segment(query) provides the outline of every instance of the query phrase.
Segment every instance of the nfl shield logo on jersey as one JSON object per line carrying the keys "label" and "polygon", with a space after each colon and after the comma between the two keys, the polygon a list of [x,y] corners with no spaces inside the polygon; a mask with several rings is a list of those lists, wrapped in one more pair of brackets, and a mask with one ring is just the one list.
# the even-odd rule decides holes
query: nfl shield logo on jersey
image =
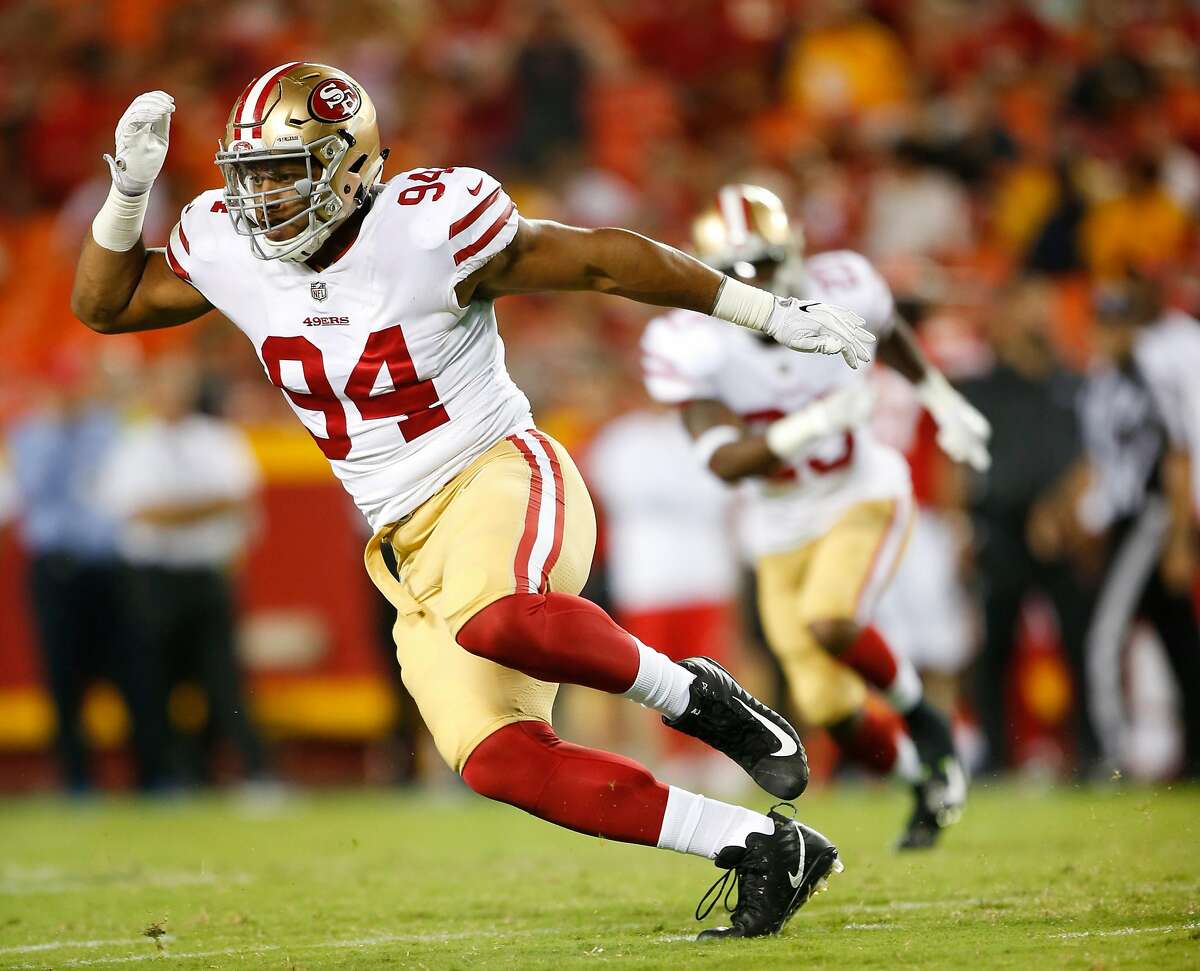
{"label": "nfl shield logo on jersey", "polygon": [[327,297],[327,287],[325,282],[318,281],[310,284],[310,290],[312,298],[319,302],[325,301]]}

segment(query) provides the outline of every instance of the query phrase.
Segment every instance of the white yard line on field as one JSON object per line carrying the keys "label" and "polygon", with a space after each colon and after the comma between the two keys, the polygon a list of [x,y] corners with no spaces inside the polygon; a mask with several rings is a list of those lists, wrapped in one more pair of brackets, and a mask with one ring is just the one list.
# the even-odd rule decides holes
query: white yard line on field
{"label": "white yard line on field", "polygon": [[[143,942],[130,938],[109,940],[70,940],[0,947],[0,955],[24,954],[63,949],[81,948],[88,949],[119,946],[136,945]],[[173,939],[169,936],[165,936],[159,939],[165,942]]]}
{"label": "white yard line on field", "polygon": [[1163,933],[1200,928],[1200,923],[1193,922],[1183,924],[1154,927],[1129,927],[1107,930],[1084,931],[1070,932],[1048,935],[1053,938],[1062,940],[1081,939],[1091,937],[1116,937],[1152,933]]}
{"label": "white yard line on field", "polygon": [[865,903],[845,903],[837,904],[832,902],[822,905],[822,909],[868,913],[883,913],[935,909],[959,909],[977,907],[1007,906],[1018,903],[1029,902],[1030,897],[998,897],[996,898],[980,898],[916,901],[900,900],[877,904]]}
{"label": "white yard line on field", "polygon": [[[200,951],[175,951],[157,948],[136,954],[107,957],[78,958],[55,962],[55,968],[82,967],[96,965],[134,963],[152,960],[169,959],[173,960],[275,952],[287,953],[319,950],[365,948],[402,944],[445,943],[468,940],[492,940],[560,933],[560,928],[518,928],[505,931],[489,930],[443,933],[384,935],[366,938],[342,939],[291,945],[258,944]],[[47,950],[59,946],[93,946],[100,947],[136,943],[126,940],[121,941],[61,942],[45,945],[24,945]],[[609,931],[634,929],[642,925],[621,925],[605,927]],[[26,964],[17,967],[28,969],[43,969],[45,964]]]}
{"label": "white yard line on field", "polygon": [[[104,957],[76,958],[55,962],[56,969],[111,964],[123,964],[165,959],[184,960],[236,955],[249,955],[279,952],[287,953],[339,949],[366,949],[392,945],[438,943],[471,940],[498,940],[558,933],[557,928],[523,928],[503,931],[487,930],[441,933],[383,935],[365,938],[343,939],[289,945],[257,944],[196,951],[173,951],[167,948],[152,947],[148,940],[144,950],[135,954]],[[1047,935],[1049,939],[1068,940],[1095,937],[1112,937],[1200,929],[1200,921],[1181,924],[1142,928],[1130,927],[1107,930],[1069,932]],[[113,940],[60,941],[0,948],[0,954],[29,954],[68,948],[100,948],[136,945],[142,942],[126,939]],[[902,930],[902,925],[891,923],[848,923],[842,929],[856,931],[881,930]],[[949,907],[950,901],[896,901],[910,906],[889,908],[897,910]],[[694,934],[659,934],[653,939],[660,944],[693,941]],[[631,930],[643,925],[605,926],[606,931]],[[28,969],[42,969],[45,964],[26,964],[17,967]],[[966,901],[966,905],[987,903],[983,901]],[[174,940],[165,936],[164,941]]]}
{"label": "white yard line on field", "polygon": [[228,873],[168,871],[111,875],[99,874],[91,879],[50,874],[46,871],[32,871],[24,874],[10,872],[0,877],[0,896],[23,896],[29,894],[56,894],[90,892],[105,890],[169,889],[194,886],[209,886],[233,884],[244,885],[253,882],[253,877],[245,873]]}
{"label": "white yard line on field", "polygon": [[[251,946],[188,952],[153,951],[134,955],[75,959],[55,963],[54,968],[79,967],[97,965],[119,964],[168,959],[183,959],[268,953],[280,950],[276,945],[253,945]],[[29,970],[46,968],[45,964],[25,964],[16,967]]]}

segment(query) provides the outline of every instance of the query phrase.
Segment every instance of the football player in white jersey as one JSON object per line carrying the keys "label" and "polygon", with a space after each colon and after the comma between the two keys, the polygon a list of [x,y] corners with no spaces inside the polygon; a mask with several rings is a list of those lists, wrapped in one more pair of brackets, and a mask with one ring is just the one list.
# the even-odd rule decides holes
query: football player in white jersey
{"label": "football player in white jersey", "polygon": [[[807,782],[807,763],[794,728],[706,658],[674,662],[628,635],[596,606],[576,596],[589,570],[595,537],[594,514],[582,480],[565,450],[534,426],[526,399],[507,374],[492,301],[506,294],[550,290],[593,290],[706,313],[771,336],[795,350],[841,355],[848,370],[868,361],[871,337],[856,314],[834,306],[786,300],[722,275],[678,251],[620,229],[585,230],[521,218],[496,179],[461,166],[412,170],[383,182],[384,159],[372,100],[350,76],[325,65],[291,61],[252,80],[233,107],[216,158],[226,184],[186,205],[164,251],[145,249],[140,232],[149,192],[165,158],[173,100],[161,90],[137,97],[119,122],[110,169],[114,183],[79,257],[72,303],[75,314],[96,331],[114,333],[177,325],[217,308],[240,328],[375,530],[364,557],[372,578],[397,608],[395,636],[404,678],[443,756],[474,790],[576,831],[706,856],[740,884],[730,927],[704,930],[707,937],[775,934],[840,862],[829,840],[777,811],[768,816],[665,785],[630,760],[562,742],[549,725],[557,683],[569,682],[617,693],[662,712],[667,723],[727,754],[780,799],[798,796]],[[400,568],[390,573],[379,550],[389,543]]]}
{"label": "football player in white jersey", "polygon": [[[896,653],[871,623],[872,613],[904,550],[914,514],[908,468],[901,454],[874,438],[868,426],[870,400],[865,371],[831,367],[827,359],[778,354],[774,346],[703,315],[679,309],[651,322],[643,338],[645,379],[655,399],[680,404],[700,462],[728,482],[746,482],[742,541],[755,564],[760,614],[767,640],[783,667],[796,710],[808,724],[826,727],[847,755],[875,771],[894,774],[914,787],[915,805],[898,845],[902,849],[928,847],[961,812],[966,784],[945,717],[923,699],[921,682],[910,662]],[[694,230],[697,253],[732,279],[752,281],[800,305],[829,299],[858,311],[880,340],[879,356],[911,381],[939,425],[939,443],[954,458],[981,468],[988,464],[988,423],[923,359],[906,325],[896,317],[890,290],[866,259],[847,250],[802,257],[802,237],[792,229],[780,200],[765,188],[735,184],[720,188],[715,204],[697,219]],[[896,711],[868,703],[867,684],[879,690]]]}

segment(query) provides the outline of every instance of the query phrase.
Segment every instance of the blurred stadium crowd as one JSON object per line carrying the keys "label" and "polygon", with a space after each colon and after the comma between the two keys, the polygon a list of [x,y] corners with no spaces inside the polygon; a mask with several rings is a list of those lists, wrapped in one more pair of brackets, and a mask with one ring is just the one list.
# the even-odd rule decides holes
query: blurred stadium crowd
{"label": "blurred stadium crowd", "polygon": [[[937,522],[921,552],[949,604],[931,635],[955,644],[922,664],[941,681],[982,767],[1088,772],[1108,763],[1086,719],[1085,632],[1104,545],[1063,549],[1038,506],[1081,449],[1073,418],[1052,419],[1095,353],[1094,286],[1136,270],[1171,306],[1200,313],[1200,8],[1184,0],[905,0],[343,0],[13,1],[0,8],[0,43],[9,81],[0,96],[8,200],[0,219],[0,285],[5,311],[0,400],[7,452],[0,474],[0,702],[0,790],[49,782],[54,690],[61,720],[83,708],[83,734],[59,733],[66,783],[88,786],[83,745],[105,752],[126,736],[128,717],[110,689],[83,698],[85,660],[122,689],[144,784],[155,785],[186,763],[197,780],[229,774],[204,753],[164,751],[167,722],[233,740],[243,775],[322,779],[408,775],[420,731],[396,694],[381,609],[361,572],[362,525],[239,335],[220,318],[143,338],[97,339],[71,317],[68,296],[77,246],[107,189],[113,125],[132,96],[153,86],[175,96],[170,154],[147,218],[147,243],[162,243],[185,202],[218,182],[212,156],[229,107],[252,75],[297,55],[343,67],[374,95],[393,173],[417,165],[472,164],[499,176],[525,216],[629,227],[686,248],[691,216],[727,180],[764,184],[783,197],[813,251],[845,247],[865,253],[887,278],[930,354],[954,379],[987,386],[997,445],[989,481],[968,480],[941,460],[915,403],[881,377],[882,430],[911,456],[918,495]],[[609,472],[602,431],[629,412],[646,410],[636,350],[646,311],[609,299],[561,296],[506,299],[499,310],[511,370],[543,426],[592,468],[600,506],[638,503]],[[1130,711],[1119,763],[1152,776],[1177,772],[1185,756],[1174,710],[1195,705],[1199,682],[1177,688],[1161,653],[1143,642],[1118,677]],[[739,575],[732,565],[704,594],[737,619],[722,629],[748,666],[771,674],[738,601]],[[177,455],[130,419],[189,411],[178,389],[195,390],[200,455]],[[564,701],[573,734],[631,731],[581,696]],[[626,612],[653,611],[655,603],[622,604],[621,564],[597,571],[594,595]],[[182,557],[153,531],[195,529]],[[176,475],[158,484],[136,474],[137,456]],[[996,393],[987,380],[1005,367],[1018,377]],[[233,667],[234,613],[247,683]],[[111,604],[107,619],[87,620],[97,601]],[[628,549],[619,536],[600,555]],[[274,768],[259,731],[274,741]]]}

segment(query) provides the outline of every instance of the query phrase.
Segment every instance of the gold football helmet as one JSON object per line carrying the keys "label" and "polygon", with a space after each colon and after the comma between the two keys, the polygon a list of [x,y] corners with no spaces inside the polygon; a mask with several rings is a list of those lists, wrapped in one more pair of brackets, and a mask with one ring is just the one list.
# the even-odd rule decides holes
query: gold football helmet
{"label": "gold football helmet", "polygon": [[[381,173],[388,152],[381,148],[375,108],[367,93],[348,74],[323,64],[289,61],[250,81],[233,107],[215,159],[225,180],[224,199],[237,233],[249,237],[253,252],[261,259],[307,260],[322,246],[339,223],[365,202]],[[264,161],[304,159],[307,174],[291,185],[266,189],[256,188],[256,173]],[[297,223],[306,225],[295,237],[274,241],[267,234]],[[306,204],[296,213],[288,214],[298,200]]]}
{"label": "gold football helmet", "polygon": [[780,199],[766,188],[746,184],[728,184],[719,189],[714,202],[696,218],[693,224],[693,239],[696,256],[715,269],[748,280],[764,278],[770,283],[778,278],[778,269],[798,270],[803,252],[803,232],[799,226],[792,226]]}

